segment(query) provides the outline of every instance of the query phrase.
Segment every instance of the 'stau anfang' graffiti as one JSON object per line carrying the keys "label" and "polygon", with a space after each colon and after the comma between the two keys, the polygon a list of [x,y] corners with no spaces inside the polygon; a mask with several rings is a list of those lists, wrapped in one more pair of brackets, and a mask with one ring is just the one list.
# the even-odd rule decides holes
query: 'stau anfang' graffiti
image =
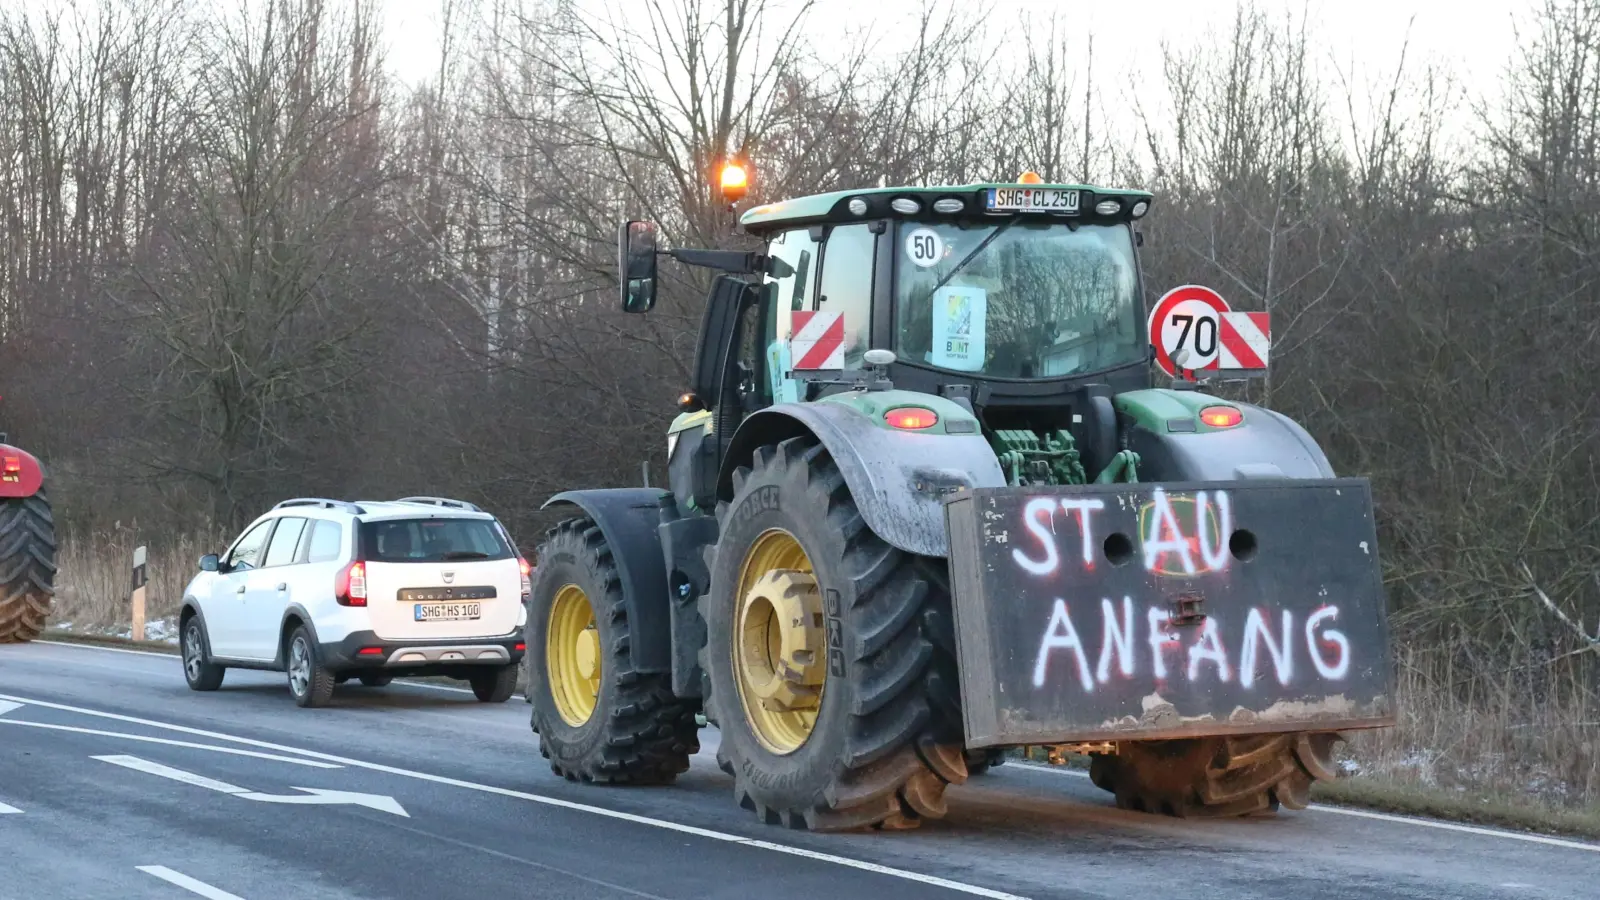
{"label": "'stau anfang' graffiti", "polygon": [[1088,617],[1098,619],[1098,644],[1094,651],[1084,639],[1067,601],[1056,598],[1035,659],[1032,682],[1035,688],[1043,688],[1064,669],[1087,693],[1119,676],[1126,679],[1145,674],[1160,683],[1179,677],[1194,683],[1208,676],[1226,684],[1235,678],[1248,690],[1265,677],[1273,677],[1281,687],[1288,687],[1310,670],[1325,681],[1343,681],[1350,670],[1351,645],[1346,635],[1334,628],[1340,609],[1330,604],[1319,607],[1297,624],[1295,614],[1287,610],[1271,612],[1251,607],[1241,625],[1226,627],[1214,616],[1207,616],[1194,627],[1173,627],[1169,611],[1152,605],[1138,618],[1132,597],[1123,597],[1119,605],[1105,598]]}
{"label": "'stau anfang' graffiti", "polygon": [[[1233,531],[1231,501],[1226,491],[1171,496],[1158,487],[1139,510],[1139,557],[1147,570],[1157,574],[1190,576],[1227,570],[1231,558],[1229,538]],[[1095,513],[1105,510],[1104,498],[1038,497],[1024,504],[1023,525],[1033,539],[1033,547],[1012,549],[1013,562],[1034,576],[1048,577],[1058,573],[1063,558],[1080,560],[1083,568],[1091,572],[1104,553],[1102,544],[1109,535],[1096,527]]]}

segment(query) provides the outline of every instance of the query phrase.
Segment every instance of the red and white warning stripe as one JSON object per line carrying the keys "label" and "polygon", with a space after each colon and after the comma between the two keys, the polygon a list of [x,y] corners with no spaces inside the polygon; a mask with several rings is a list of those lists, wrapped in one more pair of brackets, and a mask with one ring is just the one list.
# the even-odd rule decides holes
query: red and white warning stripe
{"label": "red and white warning stripe", "polygon": [[1268,368],[1270,337],[1269,312],[1233,312],[1222,313],[1217,362],[1218,369],[1249,370],[1264,370]]}
{"label": "red and white warning stripe", "polygon": [[844,325],[841,312],[796,311],[792,313],[793,329],[790,345],[792,368],[796,370],[839,370],[844,368]]}

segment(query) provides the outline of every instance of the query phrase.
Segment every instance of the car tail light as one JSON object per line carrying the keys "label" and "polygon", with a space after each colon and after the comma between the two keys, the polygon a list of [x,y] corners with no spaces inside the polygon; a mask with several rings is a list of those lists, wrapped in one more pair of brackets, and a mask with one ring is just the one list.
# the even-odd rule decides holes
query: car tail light
{"label": "car tail light", "polygon": [[519,557],[520,583],[521,595],[524,602],[531,598],[531,566],[526,559]]}
{"label": "car tail light", "polygon": [[515,652],[525,652],[525,643],[519,642],[514,645]]}
{"label": "car tail light", "polygon": [[928,428],[937,423],[938,417],[932,410],[914,407],[903,407],[890,410],[884,414],[885,422],[898,429],[917,430]]}
{"label": "car tail light", "polygon": [[1236,426],[1242,422],[1242,412],[1236,408],[1227,406],[1210,406],[1203,409],[1200,414],[1201,421],[1210,426],[1220,428],[1226,428]]}
{"label": "car tail light", "polygon": [[367,604],[367,588],[364,561],[356,560],[344,567],[336,577],[335,592],[336,600],[340,605],[364,608]]}
{"label": "car tail light", "polygon": [[382,656],[384,652],[382,647],[365,647],[358,650],[357,655],[363,657]]}

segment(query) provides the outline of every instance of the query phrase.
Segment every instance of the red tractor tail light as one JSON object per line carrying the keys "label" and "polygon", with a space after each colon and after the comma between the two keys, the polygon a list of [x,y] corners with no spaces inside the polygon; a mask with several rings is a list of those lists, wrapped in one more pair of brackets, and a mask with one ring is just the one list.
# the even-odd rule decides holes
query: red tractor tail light
{"label": "red tractor tail light", "polygon": [[1239,425],[1242,421],[1242,412],[1236,408],[1228,406],[1210,406],[1203,409],[1200,413],[1200,420],[1208,426],[1219,428],[1227,428]]}
{"label": "red tractor tail light", "polygon": [[364,562],[356,559],[345,567],[336,575],[335,592],[336,602],[343,606],[363,607],[367,605],[367,586]]}
{"label": "red tractor tail light", "polygon": [[884,415],[885,421],[894,428],[906,430],[920,430],[932,427],[938,422],[938,416],[931,410],[915,407],[902,407],[889,410]]}
{"label": "red tractor tail light", "polygon": [[0,479],[9,482],[21,482],[22,462],[21,457],[8,455],[0,459]]}

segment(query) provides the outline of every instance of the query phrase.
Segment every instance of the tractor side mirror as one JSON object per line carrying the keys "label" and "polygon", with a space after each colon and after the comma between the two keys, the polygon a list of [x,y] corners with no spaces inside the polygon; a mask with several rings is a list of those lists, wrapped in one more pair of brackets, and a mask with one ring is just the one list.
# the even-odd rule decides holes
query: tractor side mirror
{"label": "tractor side mirror", "polygon": [[206,554],[201,557],[199,561],[199,565],[202,571],[215,572],[219,570],[219,558],[217,554]]}
{"label": "tractor side mirror", "polygon": [[629,220],[622,225],[619,236],[619,266],[621,277],[621,290],[622,310],[627,313],[645,313],[655,306],[657,291],[657,259],[655,226],[649,222]]}

